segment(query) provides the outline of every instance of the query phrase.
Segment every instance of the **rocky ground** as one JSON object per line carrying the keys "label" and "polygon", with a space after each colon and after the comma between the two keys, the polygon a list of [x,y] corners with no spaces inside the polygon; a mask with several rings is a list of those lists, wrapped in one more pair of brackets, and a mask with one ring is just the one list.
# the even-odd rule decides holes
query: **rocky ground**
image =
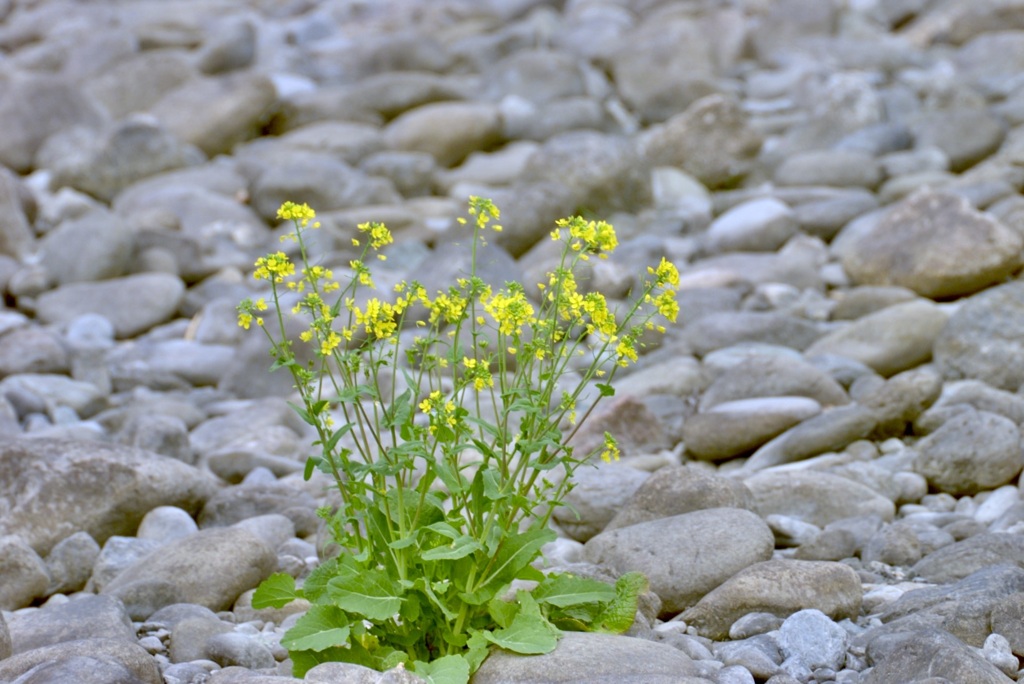
{"label": "rocky ground", "polygon": [[[572,504],[556,518],[562,538],[545,550],[551,566],[647,573],[652,591],[630,636],[567,634],[554,654],[530,659],[495,653],[473,683],[602,682],[645,684],[1004,682],[1020,680],[1024,647],[1024,503],[1021,492],[1024,361],[1024,283],[1018,280],[1024,234],[1024,3],[1019,0],[257,0],[0,0],[0,559],[0,682],[269,684],[288,681],[289,664],[278,640],[302,607],[254,611],[250,591],[274,570],[301,576],[316,564],[322,482],[301,480],[309,436],[285,402],[290,382],[267,372],[264,342],[236,326],[234,305],[259,289],[250,275],[254,258],[279,245],[274,212],[283,199],[307,202],[321,213],[316,255],[344,266],[357,222],[383,219],[397,236],[384,279],[414,278],[439,287],[463,267],[449,255],[468,194],[492,197],[504,211],[502,241],[487,257],[494,280],[535,280],[551,263],[542,239],[557,218],[581,211],[613,222],[622,244],[613,259],[593,269],[591,285],[613,298],[625,295],[641,267],[667,256],[681,271],[679,321],[618,385],[618,395],[591,425],[618,434],[623,461],[581,471]],[[411,681],[409,675],[324,664],[306,678],[326,684]]]}

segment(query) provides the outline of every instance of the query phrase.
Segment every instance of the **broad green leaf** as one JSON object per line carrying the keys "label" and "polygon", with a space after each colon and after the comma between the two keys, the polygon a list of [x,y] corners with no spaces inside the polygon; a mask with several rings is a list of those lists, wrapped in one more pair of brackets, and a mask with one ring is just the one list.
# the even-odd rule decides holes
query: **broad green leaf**
{"label": "broad green leaf", "polygon": [[505,601],[501,595],[505,593],[503,589],[487,603],[488,609],[492,618],[499,627],[508,627],[521,609],[521,604],[514,601]]}
{"label": "broad green leaf", "polygon": [[291,402],[287,402],[290,407],[308,424],[315,427],[317,424],[314,418],[302,407]]}
{"label": "broad green leaf", "polygon": [[478,630],[472,630],[466,644],[466,650],[463,655],[469,663],[471,672],[476,672],[489,654],[490,650],[490,643],[482,632]]}
{"label": "broad green leaf", "polygon": [[340,439],[352,429],[353,425],[352,423],[347,423],[338,429],[339,430],[334,431],[328,442],[324,446],[324,451],[329,452],[333,451]]}
{"label": "broad green leaf", "polygon": [[334,606],[317,605],[311,607],[281,639],[281,645],[290,650],[319,652],[332,647],[341,647],[347,644],[350,632],[348,617],[342,610]]}
{"label": "broad green leaf", "polygon": [[350,578],[337,577],[329,581],[327,591],[334,604],[343,609],[371,620],[386,620],[398,613],[403,600],[385,573],[378,571],[369,571]]}
{"label": "broad green leaf", "polygon": [[471,672],[469,663],[463,655],[447,655],[428,663],[421,661],[415,661],[413,670],[417,675],[426,679],[433,684],[467,684]]}
{"label": "broad green leaf", "polygon": [[489,468],[483,471],[483,492],[485,497],[491,501],[497,501],[502,499],[506,496],[502,491],[499,473],[493,468]]}
{"label": "broad green leaf", "polygon": [[637,609],[639,595],[648,590],[649,583],[646,577],[638,572],[631,572],[625,574],[618,579],[615,586],[616,596],[595,619],[591,630],[609,633],[620,634],[628,630],[633,624]]}
{"label": "broad green leaf", "polygon": [[352,662],[349,658],[351,654],[349,649],[336,647],[326,649],[322,651],[290,651],[289,655],[292,662],[292,676],[302,678],[308,670],[324,662]]}
{"label": "broad green leaf", "polygon": [[447,584],[447,580],[440,582],[430,582],[427,578],[421,577],[416,580],[414,586],[422,592],[428,599],[433,606],[440,610],[448,621],[453,622],[457,619],[457,612],[450,609],[445,602],[443,595],[448,588]]}
{"label": "broad green leaf", "polygon": [[395,550],[399,550],[413,545],[416,541],[416,534],[412,533],[404,537],[389,543],[388,547]]}
{"label": "broad green leaf", "polygon": [[506,537],[495,559],[495,563],[485,584],[505,584],[516,578],[538,555],[542,546],[556,538],[555,533],[547,528],[530,530],[524,533],[510,535]]}
{"label": "broad green leaf", "polygon": [[548,653],[556,647],[560,633],[558,629],[540,615],[529,615],[521,611],[507,628],[498,629],[493,632],[487,631],[483,632],[484,636],[490,641],[496,645],[507,650],[522,654],[541,654]]}
{"label": "broad green leaf", "polygon": [[463,493],[468,485],[466,478],[460,473],[455,470],[444,460],[439,460],[435,465],[435,471],[449,492],[456,495]]}
{"label": "broad green leaf", "polygon": [[484,548],[474,537],[468,535],[464,535],[448,544],[433,548],[421,554],[422,560],[437,560],[442,559],[453,560],[465,557]]}
{"label": "broad green leaf", "polygon": [[609,602],[616,598],[616,588],[604,582],[575,576],[567,574],[548,575],[548,577],[532,592],[533,597],[541,604],[548,604],[559,607],[598,602]]}
{"label": "broad green leaf", "polygon": [[254,593],[252,599],[252,605],[254,609],[273,608],[280,608],[303,595],[296,589],[294,578],[284,573],[274,573],[260,584]]}
{"label": "broad green leaf", "polygon": [[306,461],[303,476],[304,481],[308,481],[319,464],[321,460],[319,457],[309,456]]}
{"label": "broad green leaf", "polygon": [[457,539],[460,535],[459,531],[453,526],[447,522],[442,521],[426,526],[426,529],[430,530],[449,539]]}
{"label": "broad green leaf", "polygon": [[596,386],[600,393],[600,397],[611,397],[615,395],[615,389],[609,384],[601,383],[597,383]]}

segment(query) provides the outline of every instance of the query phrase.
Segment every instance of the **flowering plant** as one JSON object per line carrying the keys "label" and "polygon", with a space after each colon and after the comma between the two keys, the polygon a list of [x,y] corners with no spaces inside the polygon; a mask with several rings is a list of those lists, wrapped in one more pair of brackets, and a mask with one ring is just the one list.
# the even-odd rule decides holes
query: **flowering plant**
{"label": "flowering plant", "polygon": [[[361,224],[348,279],[339,283],[329,268],[311,263],[305,237],[320,225],[309,206],[285,202],[277,217],[293,222],[296,262],[281,251],[256,260],[254,277],[269,284],[269,297],[240,303],[239,324],[247,329],[255,322],[270,340],[275,367],[290,370],[300,397],[299,415],[315,429],[317,453],[306,461],[306,479],[317,469],[328,475],[339,495],[337,505],[319,510],[342,553],[317,567],[298,589],[292,576],[277,573],[262,584],[253,598],[254,607],[280,607],[299,597],[312,605],[283,639],[298,677],[316,663],[334,660],[354,662],[382,670],[401,665],[438,684],[465,684],[493,645],[520,653],[544,653],[554,649],[561,629],[623,632],[631,626],[646,579],[632,572],[614,585],[566,574],[544,574],[533,566],[545,544],[555,539],[549,518],[570,488],[573,471],[596,454],[576,454],[569,442],[602,398],[614,394],[610,382],[617,369],[634,362],[645,329],[664,330],[655,319],[675,320],[678,271],[666,260],[648,270],[633,304],[618,317],[601,293],[584,290],[573,275],[580,261],[606,257],[618,244],[612,225],[576,217],[558,221],[551,237],[562,244],[560,263],[539,286],[539,301],[532,301],[522,284],[511,282],[495,290],[477,274],[477,250],[489,231],[500,231],[499,211],[490,200],[473,197],[469,202],[472,230],[470,271],[445,291],[430,293],[418,282],[399,282],[392,298],[356,295],[375,286],[367,258],[393,241],[389,230],[381,223]],[[306,322],[297,342],[287,337],[284,311],[292,301],[291,312]],[[620,453],[612,435],[605,433],[600,458],[617,459]],[[294,346],[312,345],[312,361],[299,361]]]}

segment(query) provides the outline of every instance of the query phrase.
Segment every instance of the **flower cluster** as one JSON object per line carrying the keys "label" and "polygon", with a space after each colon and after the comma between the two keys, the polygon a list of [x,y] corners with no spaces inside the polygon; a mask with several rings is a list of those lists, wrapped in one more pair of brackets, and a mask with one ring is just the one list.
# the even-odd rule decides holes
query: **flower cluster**
{"label": "flower cluster", "polygon": [[517,283],[508,283],[507,292],[500,291],[489,298],[484,305],[485,311],[491,316],[498,327],[499,332],[504,335],[520,335],[523,326],[536,322],[534,309],[526,295],[522,286]]}
{"label": "flower cluster", "polygon": [[576,217],[561,219],[555,222],[558,229],[552,232],[552,239],[556,241],[562,241],[562,229],[568,231],[570,248],[577,252],[583,252],[582,259],[587,260],[587,253],[598,254],[599,258],[606,259],[618,244],[614,228],[605,221],[588,221],[576,215]]}
{"label": "flower cluster", "polygon": [[258,280],[267,280],[276,283],[282,283],[286,277],[294,275],[295,271],[295,266],[290,260],[287,255],[279,251],[278,252],[259,258],[255,263],[256,269],[254,273],[254,278]]}
{"label": "flower cluster", "polygon": [[[278,219],[295,221],[301,228],[305,228],[309,226],[309,222],[317,217],[315,211],[306,204],[297,204],[286,200],[281,206],[276,213]],[[320,222],[314,222],[311,227],[315,229],[320,227]]]}

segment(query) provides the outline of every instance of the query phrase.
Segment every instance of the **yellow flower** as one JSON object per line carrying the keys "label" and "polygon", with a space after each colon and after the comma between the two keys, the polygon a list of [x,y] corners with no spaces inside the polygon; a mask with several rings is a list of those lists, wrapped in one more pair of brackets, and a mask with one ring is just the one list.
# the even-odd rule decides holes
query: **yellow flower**
{"label": "yellow flower", "polygon": [[363,325],[367,333],[379,339],[389,338],[397,328],[397,324],[394,319],[395,313],[393,305],[387,302],[383,302],[375,297],[367,301],[365,311],[358,307],[353,308],[357,325]]}
{"label": "yellow flower", "polygon": [[[603,259],[615,249],[618,243],[614,228],[605,221],[587,221],[581,217],[577,216],[556,221],[556,227],[568,229],[570,239],[569,246],[575,251],[585,251],[600,254]],[[552,233],[552,239],[561,240],[561,232],[557,230]]]}
{"label": "yellow flower", "polygon": [[295,266],[284,253],[279,251],[273,254],[269,254],[265,257],[258,258],[255,263],[256,269],[254,273],[254,278],[258,280],[272,280],[277,283],[283,282],[284,278],[295,274]]}
{"label": "yellow flower", "polygon": [[247,330],[249,329],[253,318],[252,314],[243,310],[238,313],[238,325],[243,328]]}
{"label": "yellow flower", "polygon": [[[302,227],[306,227],[311,219],[316,217],[316,212],[306,204],[297,204],[286,200],[277,211],[277,218],[284,220],[291,220],[295,221]],[[320,224],[317,222],[313,224],[313,228],[319,228]]]}
{"label": "yellow flower", "polygon": [[370,271],[361,260],[350,260],[350,266],[356,278],[360,284],[372,288],[374,285]]}
{"label": "yellow flower", "polygon": [[500,333],[507,335],[518,335],[523,325],[535,322],[534,310],[521,286],[516,283],[510,283],[508,295],[501,291],[494,295],[485,305],[485,310],[496,321]]}
{"label": "yellow flower", "polygon": [[617,364],[623,367],[628,366],[630,361],[635,362],[638,360],[638,356],[635,345],[635,341],[631,336],[627,335],[620,340],[616,347],[616,352],[618,359]]}
{"label": "yellow flower", "polygon": [[433,323],[443,318],[446,322],[451,323],[458,321],[462,317],[467,305],[467,300],[453,290],[449,294],[439,293],[430,306],[430,311],[429,322]]}
{"label": "yellow flower", "polygon": [[481,391],[486,388],[495,386],[493,378],[485,365],[479,363],[475,358],[463,357],[463,365],[467,373],[465,373],[467,380],[471,381],[477,391]]}
{"label": "yellow flower", "polygon": [[663,257],[656,268],[648,267],[648,273],[655,276],[655,287],[661,287],[667,285],[678,286],[679,282],[679,274],[675,265],[668,261]]}
{"label": "yellow flower", "polygon": [[326,338],[321,341],[320,354],[324,356],[330,355],[334,349],[340,345],[342,338],[336,331],[330,331]]}
{"label": "yellow flower", "polygon": [[389,230],[384,223],[378,222],[370,222],[357,225],[357,227],[360,232],[368,234],[371,247],[376,250],[384,246],[393,242],[393,238]]}
{"label": "yellow flower", "polygon": [[671,322],[675,322],[679,311],[679,306],[675,298],[675,290],[667,289],[653,298],[653,303],[662,316]]}
{"label": "yellow flower", "polygon": [[[492,200],[475,196],[470,196],[469,201],[469,213],[476,217],[476,222],[477,226],[480,230],[484,230],[490,221],[500,219],[500,211],[494,204]],[[502,227],[496,223],[492,228],[496,232],[501,232]]]}
{"label": "yellow flower", "polygon": [[600,456],[603,461],[608,462],[620,460],[620,450],[615,439],[607,430],[604,434],[603,450]]}

